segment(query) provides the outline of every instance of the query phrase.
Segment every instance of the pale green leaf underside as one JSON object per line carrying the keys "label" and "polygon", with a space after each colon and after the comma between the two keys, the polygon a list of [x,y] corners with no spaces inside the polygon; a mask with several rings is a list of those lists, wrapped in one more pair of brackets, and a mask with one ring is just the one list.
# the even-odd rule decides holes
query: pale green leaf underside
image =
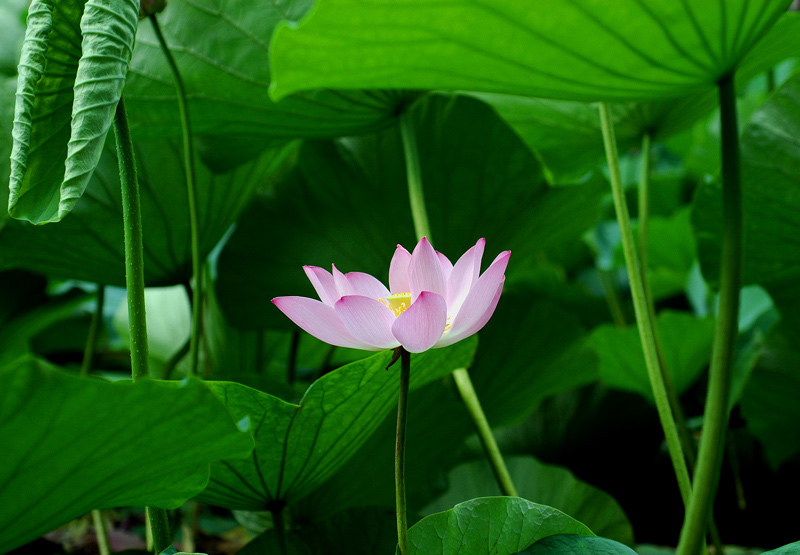
{"label": "pale green leaf underside", "polygon": [[579,100],[636,100],[686,95],[707,90],[723,75],[732,71],[790,4],[790,0],[663,1],[659,0],[545,0],[523,1],[494,0],[435,2],[424,0],[385,1],[321,0],[302,24],[283,23],[275,32],[271,54],[273,74],[272,94],[277,98],[298,90],[320,88],[390,88],[457,89]]}
{"label": "pale green leaf underside", "polygon": [[573,534],[592,537],[592,532],[584,525],[556,509],[514,497],[485,497],[464,502],[447,511],[426,517],[409,529],[410,555],[512,555],[528,547],[539,540],[557,534]]}
{"label": "pale green leaf underside", "polygon": [[3,502],[0,506],[0,544],[3,550],[11,549],[94,509],[146,504],[173,509],[203,489],[208,479],[208,463],[223,458],[242,458],[252,450],[252,439],[235,426],[230,415],[203,383],[195,380],[181,383],[152,381],[111,383],[97,379],[78,378],[31,359],[0,370],[0,443],[4,450],[0,474]]}
{"label": "pale green leaf underside", "polygon": [[[399,382],[399,368],[384,369],[392,358],[389,351],[349,364],[317,380],[307,391],[299,405],[286,402],[276,397],[236,383],[218,382],[209,384],[236,418],[250,417],[254,424],[256,448],[250,458],[240,461],[226,460],[213,464],[208,488],[198,498],[205,502],[234,509],[265,510],[271,501],[294,501],[311,492],[333,474],[366,441],[396,404]],[[434,349],[412,357],[412,389],[448,374],[457,368],[469,366],[478,342],[473,338],[444,349]]]}
{"label": "pale green leaf underside", "polygon": [[36,223],[56,222],[63,218],[82,195],[98,162],[121,95],[138,23],[138,0],[35,0],[30,7],[27,31],[21,54],[14,127],[9,206],[10,216]]}

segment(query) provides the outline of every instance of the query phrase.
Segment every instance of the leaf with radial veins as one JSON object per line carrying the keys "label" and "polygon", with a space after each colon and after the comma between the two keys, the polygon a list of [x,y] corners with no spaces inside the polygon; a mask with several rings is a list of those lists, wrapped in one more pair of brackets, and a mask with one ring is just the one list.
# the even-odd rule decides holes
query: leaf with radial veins
{"label": "leaf with radial veins", "polygon": [[301,24],[283,23],[276,31],[271,56],[274,79],[272,91],[276,99],[297,90],[323,88],[396,88],[469,90],[579,100],[637,100],[694,94],[712,87],[721,76],[733,70],[786,10],[792,0],[728,0],[724,2],[641,0],[480,0],[456,0],[444,3],[421,0],[381,0],[365,3],[358,0],[322,0]]}
{"label": "leaf with radial veins", "polygon": [[573,534],[592,537],[592,532],[584,525],[556,509],[515,497],[483,497],[462,503],[447,511],[426,517],[413,526],[408,531],[410,555],[512,555],[546,537],[558,534]]}
{"label": "leaf with radial veins", "polygon": [[3,499],[0,509],[0,550],[12,549],[94,509],[146,504],[154,507],[176,508],[203,489],[208,480],[210,461],[245,457],[253,448],[253,440],[246,432],[249,422],[241,420],[237,427],[230,415],[202,382],[195,380],[180,382],[162,382],[147,380],[134,384],[129,381],[113,383],[94,378],[78,378],[32,358],[0,369],[0,443],[3,447],[0,481]]}
{"label": "leaf with radial veins", "polygon": [[[769,97],[761,109],[756,112],[741,135],[741,164],[744,224],[743,285],[757,283],[767,290],[781,313],[784,323],[796,330],[800,329],[800,294],[797,285],[800,280],[800,243],[796,240],[800,235],[800,189],[797,178],[800,172],[800,75],[795,75]],[[695,197],[692,216],[698,245],[699,258],[705,279],[713,284],[718,281],[720,244],[722,240],[722,197],[719,179],[700,186]]]}
{"label": "leaf with radial veins", "polygon": [[9,212],[12,217],[38,223],[56,222],[67,215],[83,193],[99,160],[121,96],[138,22],[138,0],[34,0],[29,9],[27,32],[20,59],[10,184]]}
{"label": "leaf with radial veins", "polygon": [[[390,259],[397,242],[409,248],[415,244],[406,183],[405,162],[399,133],[395,127],[380,134],[337,142],[305,142],[295,171],[268,197],[260,197],[245,213],[220,257],[218,289],[220,304],[233,325],[244,327],[284,327],[291,324],[268,300],[281,295],[315,295],[302,273],[303,264],[328,267],[334,262],[341,271],[364,271],[386,281]],[[484,236],[487,241],[486,266],[496,253],[509,248],[513,253],[505,285],[510,288],[522,282],[544,261],[571,264],[585,254],[578,238],[597,220],[599,203],[607,191],[607,184],[600,178],[573,188],[549,189],[539,163],[521,141],[488,106],[471,98],[436,95],[417,105],[412,114],[419,150],[421,169],[434,246],[449,257],[459,256]],[[281,237],[279,241],[264,242],[262,237]]]}
{"label": "leaf with radial veins", "polygon": [[[308,10],[312,0],[255,1],[251,0],[193,0],[170,3],[168,9],[157,17],[185,81],[194,132],[198,135],[213,135],[226,138],[220,145],[228,154],[235,155],[235,149],[272,137],[334,137],[360,134],[391,125],[399,106],[416,97],[418,93],[390,92],[351,92],[321,91],[294,96],[276,104],[269,99],[270,71],[268,58],[273,30],[281,20],[297,20]],[[147,138],[180,136],[181,129],[172,75],[151,27],[148,22],[140,27],[125,93],[134,137]]]}
{"label": "leaf with radial veins", "polygon": [[[393,354],[387,351],[349,364],[320,378],[307,391],[298,406],[270,395],[233,382],[210,382],[209,386],[214,390],[236,419],[248,417],[253,421],[256,446],[252,457],[245,460],[226,460],[213,464],[209,487],[197,498],[204,502],[233,509],[266,510],[272,501],[293,501],[307,495],[332,475],[369,437],[396,404],[399,386],[398,367],[385,370]],[[469,366],[477,345],[476,339],[472,338],[443,349],[433,349],[412,357],[411,389],[449,374],[455,369]]]}
{"label": "leaf with radial veins", "polygon": [[[120,286],[125,286],[123,225],[119,171],[111,140],[80,203],[56,226],[33,226],[24,222],[9,221],[0,230],[0,269],[21,268],[61,277]],[[144,260],[145,280],[148,286],[179,285],[192,278],[188,203],[182,153],[179,141],[148,141],[135,143],[140,186],[144,240]],[[258,187],[264,184],[292,150],[292,144],[266,150],[254,160],[224,174],[215,174],[198,163],[196,178],[198,208],[200,255],[205,256],[213,249],[237,218]]]}

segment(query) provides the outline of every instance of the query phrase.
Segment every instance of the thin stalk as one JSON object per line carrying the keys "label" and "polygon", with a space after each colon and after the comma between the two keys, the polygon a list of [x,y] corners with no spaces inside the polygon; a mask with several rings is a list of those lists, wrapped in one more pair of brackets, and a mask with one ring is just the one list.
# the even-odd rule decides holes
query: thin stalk
{"label": "thin stalk", "polygon": [[96,346],[97,337],[102,317],[103,309],[104,305],[105,289],[103,285],[98,284],[97,288],[96,307],[92,317],[83,356],[80,375],[85,377],[89,375],[93,363]]}
{"label": "thin stalk", "polygon": [[184,162],[187,188],[190,225],[192,268],[194,280],[194,294],[192,298],[192,330],[190,348],[190,360],[189,375],[197,375],[199,358],[200,339],[202,332],[202,302],[203,280],[199,242],[199,230],[194,145],[187,104],[185,87],[178,68],[165,40],[157,20],[156,14],[150,14],[150,19],[162,50],[172,71],[177,91],[178,103],[182,129],[183,141]]}
{"label": "thin stalk", "polygon": [[619,327],[626,327],[626,321],[613,279],[612,273],[607,270],[599,270],[599,274],[604,291],[610,314],[615,325]]}
{"label": "thin stalk", "polygon": [[706,528],[718,482],[729,416],[728,406],[730,394],[733,358],[738,332],[739,295],[741,286],[743,229],[742,200],[734,75],[730,74],[719,80],[720,116],[722,145],[723,238],[722,242],[719,304],[709,376],[708,392],[694,484],[694,489],[681,533],[677,551],[677,555],[694,555],[701,549]]}
{"label": "thin stalk", "polygon": [[282,506],[271,510],[273,521],[273,525],[277,535],[280,550],[282,555],[288,555],[287,546],[286,531],[283,510],[284,510]]}
{"label": "thin stalk", "polygon": [[180,362],[188,353],[190,349],[190,345],[191,339],[185,341],[179,350],[169,359],[164,367],[162,380],[170,380],[175,369]]}
{"label": "thin stalk", "polygon": [[649,377],[660,421],[665,434],[668,449],[684,504],[691,498],[692,487],[680,439],[671,408],[663,378],[663,374],[657,353],[653,324],[648,308],[647,300],[622,183],[616,142],[610,110],[606,103],[601,103],[600,108],[603,136],[610,172],[612,192],[618,221],[620,228],[623,250],[629,275],[633,304]]}
{"label": "thin stalk", "polygon": [[491,428],[479,402],[467,370],[462,368],[454,371],[453,376],[464,403],[478,430],[478,435],[485,452],[491,463],[492,470],[503,494],[507,496],[518,497],[518,493],[508,472],[498,446],[492,433]]}
{"label": "thin stalk", "polygon": [[102,511],[98,510],[92,510],[91,512],[98,548],[99,555],[110,555],[111,551],[109,540]]}
{"label": "thin stalk", "polygon": [[408,398],[410,378],[410,353],[401,347],[401,370],[398,403],[395,462],[396,515],[399,551],[399,555],[409,555],[407,524],[406,490],[405,479],[405,450]]}
{"label": "thin stalk", "polygon": [[[638,192],[639,261],[649,314],[652,323],[657,355],[662,374],[664,385],[678,430],[690,473],[694,470],[696,459],[695,447],[688,429],[682,408],[667,365],[656,314],[656,309],[649,276],[649,227],[651,176],[651,137],[649,133],[645,133],[642,138],[641,151],[642,160]],[[709,522],[709,531],[717,555],[724,555],[724,549],[715,523],[712,516]]]}
{"label": "thin stalk", "polygon": [[[427,236],[429,241],[433,243],[424,197],[423,182],[415,133],[409,112],[405,111],[399,117],[400,129],[404,148],[409,195],[412,217],[418,241]],[[454,371],[455,383],[463,400],[469,399],[473,407],[467,406],[467,410],[472,417],[481,442],[485,449],[485,454],[495,476],[498,480],[498,485],[503,492],[516,492],[510,477],[509,473],[487,420],[468,373],[463,369]],[[485,448],[493,444],[496,448],[493,453]],[[500,480],[501,475],[506,479]]]}
{"label": "thin stalk", "polygon": [[294,331],[292,337],[289,354],[288,365],[288,371],[287,380],[289,385],[293,385],[296,379],[297,358],[299,346],[300,335],[299,331]]}
{"label": "thin stalk", "polygon": [[[149,377],[148,362],[148,346],[144,291],[143,243],[140,198],[134,151],[123,98],[120,98],[116,111],[114,124],[122,195],[126,276],[131,344],[131,365],[133,381],[136,382]],[[146,510],[152,531],[156,554],[171,546],[171,538],[168,527],[163,524],[169,521],[165,510],[148,507]]]}

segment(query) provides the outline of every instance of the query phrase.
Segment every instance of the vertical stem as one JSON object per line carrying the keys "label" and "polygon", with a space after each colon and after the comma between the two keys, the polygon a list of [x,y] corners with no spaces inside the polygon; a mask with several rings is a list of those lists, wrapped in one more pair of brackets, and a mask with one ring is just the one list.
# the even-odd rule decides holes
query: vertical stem
{"label": "vertical stem", "polygon": [[192,330],[190,346],[190,360],[189,375],[196,375],[198,370],[200,339],[202,332],[202,302],[203,280],[199,243],[199,230],[194,146],[187,104],[185,87],[181,75],[162,33],[155,14],[150,14],[150,19],[162,50],[172,71],[177,91],[178,104],[182,128],[184,160],[187,188],[190,225],[192,266],[194,281],[194,294],[192,298]]}
{"label": "vertical stem", "polygon": [[[126,277],[131,343],[131,360],[132,376],[135,382],[149,377],[148,362],[148,344],[144,292],[143,244],[140,199],[133,145],[124,104],[124,98],[120,98],[116,111],[114,123],[121,185],[124,228]],[[147,507],[146,510],[152,531],[156,552],[159,553],[171,545],[166,510]]]}
{"label": "vertical stem", "polygon": [[467,370],[462,368],[454,371],[453,376],[463,401],[478,430],[478,435],[485,452],[491,463],[492,470],[503,494],[507,496],[518,497],[518,493],[515,487],[505,464],[498,446],[492,433],[491,428],[478,400],[477,395],[468,374]]}
{"label": "vertical stem", "polygon": [[406,490],[405,481],[405,449],[407,416],[408,396],[410,377],[410,353],[401,347],[401,370],[398,403],[395,462],[396,511],[399,555],[409,555],[407,527]]}
{"label": "vertical stem", "polygon": [[598,269],[599,276],[604,290],[606,299],[612,319],[617,327],[626,327],[626,321],[613,279],[611,271]]}
{"label": "vertical stem", "polygon": [[92,510],[91,512],[98,548],[99,555],[110,555],[111,551],[110,544],[103,516],[102,511],[98,510]]}
{"label": "vertical stem", "polygon": [[621,234],[624,255],[629,275],[633,304],[649,377],[657,409],[683,501],[686,505],[691,495],[691,483],[678,432],[673,416],[663,378],[663,374],[657,353],[654,333],[653,320],[650,315],[644,286],[622,183],[616,142],[610,110],[606,103],[600,103],[600,110],[603,135],[610,173],[613,197]]}
{"label": "vertical stem", "polygon": [[652,299],[649,289],[649,282],[647,275],[649,266],[648,253],[648,242],[649,220],[651,163],[651,137],[649,133],[644,133],[641,146],[641,157],[640,178],[638,190],[638,219],[639,241],[639,260],[644,281],[649,299]]}
{"label": "vertical stem", "polygon": [[[404,149],[411,210],[416,234],[418,241],[427,236],[429,241],[433,243],[424,197],[423,184],[416,139],[412,121],[409,112],[405,111],[399,116],[400,128]],[[516,492],[505,464],[472,383],[468,373],[464,370],[457,370],[454,374],[456,385],[463,400],[470,399],[471,407],[467,406],[468,412],[472,417],[489,463],[495,476],[498,480],[498,485],[503,492]],[[485,446],[494,445],[496,451],[490,452]],[[506,477],[501,481],[500,476]]]}
{"label": "vertical stem", "polygon": [[741,280],[743,231],[742,198],[740,175],[738,133],[734,77],[732,73],[719,80],[719,86],[722,156],[723,237],[722,244],[719,306],[709,376],[709,384],[693,492],[682,530],[677,551],[678,555],[695,555],[701,547],[713,500],[718,483],[729,413],[728,408],[730,393],[733,356],[738,332],[738,317]]}
{"label": "vertical stem", "polygon": [[287,550],[286,527],[283,514],[284,506],[276,508],[270,510],[273,520],[273,525],[277,535],[280,550],[282,555],[287,555],[288,551]]}
{"label": "vertical stem", "polygon": [[102,316],[104,304],[105,289],[103,285],[98,284],[97,288],[96,307],[92,317],[85,347],[80,373],[81,376],[88,376],[92,367],[96,345],[96,342],[100,324],[102,321]]}

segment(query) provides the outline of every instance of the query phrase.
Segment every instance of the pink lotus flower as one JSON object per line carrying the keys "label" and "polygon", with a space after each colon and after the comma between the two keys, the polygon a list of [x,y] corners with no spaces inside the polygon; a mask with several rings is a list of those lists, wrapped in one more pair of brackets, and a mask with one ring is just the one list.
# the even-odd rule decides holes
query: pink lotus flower
{"label": "pink lotus flower", "polygon": [[319,267],[303,266],[321,301],[295,296],[274,298],[272,302],[297,325],[310,334],[332,345],[367,350],[392,349],[402,345],[409,352],[415,353],[450,345],[476,333],[488,322],[496,307],[503,288],[510,251],[502,252],[479,277],[485,242],[482,238],[460,258],[454,266],[444,255],[434,250],[426,238],[422,238],[411,254],[399,244],[390,264],[389,277],[390,289],[371,275],[359,272],[342,273],[334,265],[331,273]]}

